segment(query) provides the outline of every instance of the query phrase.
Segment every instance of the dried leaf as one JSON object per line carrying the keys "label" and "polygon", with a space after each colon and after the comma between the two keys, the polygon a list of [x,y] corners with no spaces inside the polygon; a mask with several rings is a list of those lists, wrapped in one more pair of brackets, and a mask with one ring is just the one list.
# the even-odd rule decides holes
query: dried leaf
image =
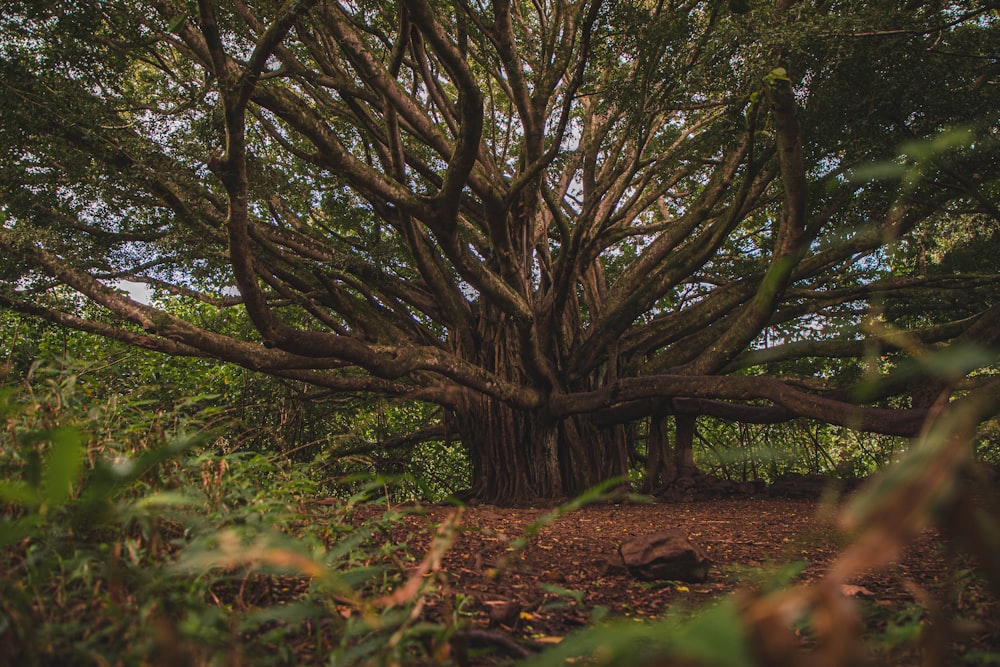
{"label": "dried leaf", "polygon": [[842,595],[846,597],[854,597],[858,596],[875,597],[874,593],[865,587],[851,584],[842,584],[840,588]]}

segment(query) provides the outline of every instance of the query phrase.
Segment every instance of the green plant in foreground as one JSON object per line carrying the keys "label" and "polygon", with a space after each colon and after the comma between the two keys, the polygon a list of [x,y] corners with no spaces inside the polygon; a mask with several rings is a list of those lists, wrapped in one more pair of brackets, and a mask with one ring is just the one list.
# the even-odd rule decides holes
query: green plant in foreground
{"label": "green plant in foreground", "polygon": [[[5,423],[0,446],[0,643],[15,664],[242,664],[427,665],[463,663],[454,640],[472,629],[459,601],[443,614],[429,614],[443,570],[443,557],[456,533],[463,510],[458,507],[442,525],[422,560],[394,541],[404,515],[365,505],[384,494],[384,479],[358,480],[354,496],[318,508],[312,501],[319,489],[307,466],[251,452],[232,453],[201,426],[207,418],[183,400],[176,411],[140,408],[119,396],[114,413],[131,415],[128,432],[107,426],[108,411],[84,383],[59,374],[37,377],[34,389],[0,389],[0,413]],[[879,636],[861,636],[857,622],[868,620],[840,592],[840,584],[857,572],[882,566],[929,521],[937,520],[984,563],[982,586],[995,585],[996,527],[958,481],[967,473],[972,448],[968,446],[981,413],[995,409],[993,396],[980,394],[948,406],[904,460],[844,510],[858,531],[823,581],[797,585],[794,566],[759,592],[690,612],[673,608],[661,620],[648,623],[609,620],[595,607],[595,624],[527,661],[528,665],[562,665],[571,660],[596,665],[670,664],[670,660],[700,665],[790,664],[792,652],[806,648],[831,665],[846,664],[872,647],[896,656],[921,645],[945,651],[931,632],[943,614],[924,602],[888,616]],[[600,488],[538,517],[509,548],[515,556],[548,525],[582,505],[607,497]],[[583,605],[583,593],[550,585],[546,590],[556,603]],[[973,646],[981,665],[996,658],[989,646]],[[981,584],[966,577],[958,590]]]}
{"label": "green plant in foreground", "polygon": [[[409,554],[384,538],[401,515],[388,513],[357,523],[351,514],[384,485],[377,480],[341,505],[305,511],[317,488],[303,467],[254,454],[219,454],[201,413],[182,400],[184,414],[132,407],[126,397],[113,398],[115,413],[127,408],[132,419],[128,430],[104,428],[110,408],[94,399],[95,392],[62,371],[48,376],[40,369],[33,385],[19,390],[7,386],[0,394],[0,414],[5,422],[0,455],[0,642],[14,664],[295,664],[333,660],[338,664],[397,663],[424,658],[448,628],[423,623],[416,612],[427,586],[421,577],[408,583],[392,598],[385,591],[401,583],[397,573]],[[437,548],[437,561],[425,573],[436,572],[447,538]]]}
{"label": "green plant in foreground", "polygon": [[154,613],[150,598],[136,599],[133,593],[163,585],[156,577],[155,561],[166,549],[170,509],[192,502],[178,491],[165,491],[129,497],[127,493],[141,487],[152,471],[203,441],[203,437],[182,429],[153,449],[109,458],[91,455],[94,442],[83,427],[93,415],[72,402],[73,392],[24,397],[7,387],[0,398],[0,410],[7,424],[0,452],[0,464],[5,482],[0,483],[0,547],[4,548],[1,563],[4,576],[0,588],[0,635],[19,649],[25,664],[45,663],[59,654],[81,657],[98,655],[113,635],[131,633],[133,624]]}
{"label": "green plant in foreground", "polygon": [[596,667],[622,667],[646,664],[671,664],[662,661],[668,658],[692,661],[684,664],[709,665],[716,667],[740,667],[753,664],[750,645],[737,606],[731,601],[703,609],[685,618],[674,616],[645,624],[619,620],[593,626],[569,637],[559,645],[523,663],[525,667],[553,667],[578,661],[586,655],[586,664]]}
{"label": "green plant in foreground", "polygon": [[[949,538],[952,545],[975,556],[982,585],[1000,593],[1000,528],[982,499],[989,491],[974,492],[972,452],[978,424],[1000,408],[995,384],[941,407],[901,462],[890,468],[841,509],[841,521],[851,538],[821,578],[802,582],[793,581],[801,566],[792,566],[779,573],[773,584],[689,615],[671,613],[659,621],[640,624],[619,621],[593,626],[566,638],[558,646],[524,663],[533,667],[562,665],[573,662],[595,665],[799,665],[809,661],[834,667],[869,663],[874,653],[887,664],[912,664],[913,656],[923,665],[998,663],[997,654],[989,645],[956,644],[963,619],[917,590],[917,602],[895,612],[873,633],[869,623],[879,620],[844,595],[844,586],[857,575],[887,567],[919,533],[934,524]],[[960,579],[960,592],[970,586],[963,561],[949,552],[949,563]],[[529,528],[528,535],[559,515],[557,511]]]}

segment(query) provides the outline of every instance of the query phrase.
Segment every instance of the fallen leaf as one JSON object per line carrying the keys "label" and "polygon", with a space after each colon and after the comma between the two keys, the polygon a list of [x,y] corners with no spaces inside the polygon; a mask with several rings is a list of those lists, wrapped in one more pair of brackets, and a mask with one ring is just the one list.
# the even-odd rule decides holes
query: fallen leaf
{"label": "fallen leaf", "polygon": [[841,594],[847,597],[863,596],[868,597],[875,597],[874,593],[868,589],[862,586],[847,584],[841,584]]}

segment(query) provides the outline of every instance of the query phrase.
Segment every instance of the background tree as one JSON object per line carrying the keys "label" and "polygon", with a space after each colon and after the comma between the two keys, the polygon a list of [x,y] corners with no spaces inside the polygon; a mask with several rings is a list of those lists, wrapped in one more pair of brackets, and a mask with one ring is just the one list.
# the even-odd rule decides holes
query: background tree
{"label": "background tree", "polygon": [[[674,413],[683,437],[699,413],[765,423],[799,416],[885,434],[913,435],[937,395],[993,391],[1000,304],[995,254],[980,266],[932,269],[920,243],[951,229],[996,230],[998,215],[996,11],[990,3],[692,2],[428,2],[375,3],[122,0],[51,7],[9,0],[3,2],[0,188],[3,307],[169,354],[208,357],[336,391],[438,404],[470,455],[473,493],[486,500],[507,503],[574,493],[627,471],[633,420],[652,415],[663,462],[670,450],[661,420]],[[219,309],[243,308],[253,326],[247,334],[216,326],[212,318],[135,301],[118,288],[122,278]],[[934,347],[973,348],[945,378],[913,363]],[[891,307],[932,296],[946,304],[932,314]],[[105,308],[106,317],[84,317],[66,289]]]}

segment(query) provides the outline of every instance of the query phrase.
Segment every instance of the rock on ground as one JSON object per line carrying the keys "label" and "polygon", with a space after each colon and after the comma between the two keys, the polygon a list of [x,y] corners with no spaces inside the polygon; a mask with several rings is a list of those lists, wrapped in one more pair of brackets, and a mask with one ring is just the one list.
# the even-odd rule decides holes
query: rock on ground
{"label": "rock on ground", "polygon": [[647,580],[669,580],[691,582],[705,582],[711,562],[700,548],[691,543],[685,533],[679,530],[668,530],[639,536],[622,544],[618,550],[627,572],[637,578]]}

